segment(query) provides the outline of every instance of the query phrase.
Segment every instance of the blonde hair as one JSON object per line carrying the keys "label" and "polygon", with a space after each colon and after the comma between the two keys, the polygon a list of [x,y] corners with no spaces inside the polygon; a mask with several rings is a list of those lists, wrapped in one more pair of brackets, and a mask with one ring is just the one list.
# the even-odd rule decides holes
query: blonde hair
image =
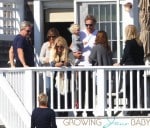
{"label": "blonde hair", "polygon": [[[61,36],[60,36],[56,38],[54,44],[54,45],[51,50],[50,55],[50,62],[54,61],[57,62],[63,61],[66,62],[68,61],[68,48],[67,41],[65,40],[66,39]],[[63,51],[61,55],[60,57],[57,53],[57,50],[56,49],[57,45],[60,45],[64,47]]]}
{"label": "blonde hair", "polygon": [[48,102],[48,96],[46,94],[42,93],[40,93],[38,97],[39,105],[43,105],[46,106]]}
{"label": "blonde hair", "polygon": [[142,45],[141,41],[139,39],[139,35],[137,34],[137,30],[135,25],[128,25],[127,27],[126,25],[125,32],[126,40],[129,40],[136,39],[137,43],[140,45]]}
{"label": "blonde hair", "polygon": [[72,34],[76,32],[76,30],[80,29],[80,26],[77,24],[71,24],[69,28],[68,29]]}

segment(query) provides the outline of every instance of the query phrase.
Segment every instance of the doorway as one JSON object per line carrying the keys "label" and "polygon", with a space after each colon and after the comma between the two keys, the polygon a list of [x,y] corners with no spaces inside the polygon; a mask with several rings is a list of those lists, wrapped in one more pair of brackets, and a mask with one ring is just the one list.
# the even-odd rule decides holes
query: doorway
{"label": "doorway", "polygon": [[46,22],[44,28],[45,32],[44,30],[44,39],[46,42],[46,36],[49,29],[53,27],[57,28],[61,36],[63,36],[66,40],[68,44],[69,47],[71,43],[71,34],[68,29],[73,22],[57,22],[49,23],[51,22]]}

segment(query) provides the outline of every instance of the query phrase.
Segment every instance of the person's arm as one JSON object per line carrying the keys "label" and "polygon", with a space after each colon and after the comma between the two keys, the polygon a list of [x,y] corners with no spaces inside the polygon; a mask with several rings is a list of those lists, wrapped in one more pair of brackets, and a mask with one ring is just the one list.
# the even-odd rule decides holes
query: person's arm
{"label": "person's arm", "polygon": [[69,47],[71,50],[72,48],[72,41]]}
{"label": "person's arm", "polygon": [[34,112],[33,110],[31,117],[31,128],[35,128],[35,125],[34,116],[33,112]]}
{"label": "person's arm", "polygon": [[89,63],[91,63],[93,65],[97,66],[98,64],[97,50],[97,46],[95,46],[94,48],[93,46],[91,53],[89,57]]}
{"label": "person's arm", "polygon": [[128,40],[124,43],[126,44],[124,50],[124,52],[122,58],[120,62],[120,65],[122,65],[126,63],[127,59],[130,55],[132,53],[130,53],[132,45],[131,47],[131,43],[130,40]]}
{"label": "person's arm", "polygon": [[49,63],[49,59],[46,55],[46,49],[47,45],[44,43],[42,46],[40,53],[40,62],[43,64],[48,64]]}
{"label": "person's arm", "polygon": [[15,67],[14,58],[14,54],[12,45],[9,50],[9,62],[11,67]]}
{"label": "person's arm", "polygon": [[51,67],[60,67],[64,66],[64,62],[59,62],[51,61],[50,64]]}
{"label": "person's arm", "polygon": [[114,63],[113,66],[120,66],[120,63]]}
{"label": "person's arm", "polygon": [[24,68],[25,67],[29,67],[26,63],[25,61],[23,49],[21,48],[19,48],[17,49],[18,57]]}

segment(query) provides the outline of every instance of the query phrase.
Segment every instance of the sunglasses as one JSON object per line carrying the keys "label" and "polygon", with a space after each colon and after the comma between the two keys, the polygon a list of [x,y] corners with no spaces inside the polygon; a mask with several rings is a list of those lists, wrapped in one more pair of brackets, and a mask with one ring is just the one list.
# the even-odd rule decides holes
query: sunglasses
{"label": "sunglasses", "polygon": [[64,49],[64,46],[56,46],[56,48]]}
{"label": "sunglasses", "polygon": [[30,33],[32,31],[30,30],[26,30],[27,33]]}
{"label": "sunglasses", "polygon": [[94,25],[92,24],[85,24],[86,27],[90,26],[91,27]]}
{"label": "sunglasses", "polygon": [[56,38],[56,36],[48,36],[48,38]]}

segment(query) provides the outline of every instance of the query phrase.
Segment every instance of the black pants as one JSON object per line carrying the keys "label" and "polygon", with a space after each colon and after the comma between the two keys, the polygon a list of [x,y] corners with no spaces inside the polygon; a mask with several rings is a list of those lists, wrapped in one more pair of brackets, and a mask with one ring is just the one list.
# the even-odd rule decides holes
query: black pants
{"label": "black pants", "polygon": [[[131,87],[130,82],[134,83],[133,84],[133,87],[132,85],[133,91],[133,107],[136,108],[137,106],[137,71],[133,71],[133,77],[132,75],[133,78],[131,82],[130,77],[130,73],[131,72],[127,71],[126,78],[126,94],[128,101],[128,106],[130,107],[131,106],[130,103],[130,85]],[[142,92],[144,92],[143,77],[143,71],[140,71],[140,85],[139,83],[140,87],[140,89],[142,96],[141,94],[142,103],[144,99],[143,97],[145,97],[143,95],[145,94]]]}
{"label": "black pants", "polygon": [[[93,85],[91,72],[89,70],[88,75],[88,79],[87,77],[88,81],[88,108],[92,108],[93,106]],[[84,108],[85,104],[85,99],[86,85],[86,72],[84,71],[81,72],[81,78],[82,76],[81,81],[81,88],[78,89],[81,89],[81,97],[82,95],[81,100],[81,107]],[[91,112],[87,112],[87,114],[91,114],[93,112],[89,111]],[[78,114],[81,114],[83,112],[78,112]]]}

